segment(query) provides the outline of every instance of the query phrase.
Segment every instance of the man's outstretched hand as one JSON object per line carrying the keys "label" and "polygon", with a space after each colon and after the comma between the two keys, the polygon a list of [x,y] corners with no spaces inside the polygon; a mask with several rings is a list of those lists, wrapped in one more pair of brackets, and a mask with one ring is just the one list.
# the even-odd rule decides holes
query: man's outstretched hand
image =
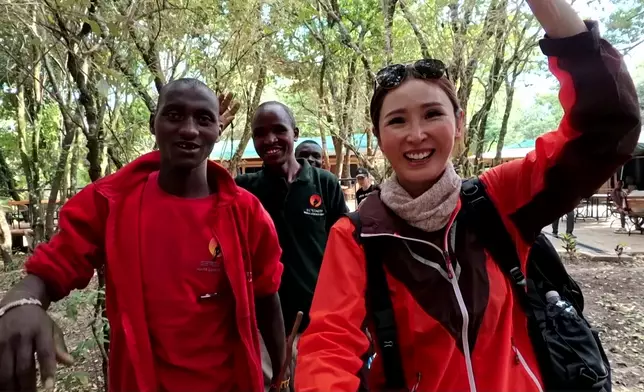
{"label": "man's outstretched hand", "polygon": [[230,124],[233,120],[240,107],[240,103],[234,100],[234,95],[230,92],[225,94],[223,93],[218,96],[219,103],[219,107],[220,123],[221,131],[225,130]]}
{"label": "man's outstretched hand", "polygon": [[68,366],[73,364],[73,357],[67,352],[62,331],[41,307],[33,305],[24,305],[12,309],[0,318],[0,392],[8,391],[15,392],[37,392],[36,366],[33,353],[37,356],[43,385],[47,391],[53,391],[56,373],[57,362]]}

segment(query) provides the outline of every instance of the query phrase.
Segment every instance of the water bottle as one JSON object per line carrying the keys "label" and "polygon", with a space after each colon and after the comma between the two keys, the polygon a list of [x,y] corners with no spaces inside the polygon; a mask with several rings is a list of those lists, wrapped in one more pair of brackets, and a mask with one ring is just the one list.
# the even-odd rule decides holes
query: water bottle
{"label": "water bottle", "polygon": [[370,369],[371,369],[371,367],[372,363],[375,358],[377,354],[374,353],[374,355],[369,357],[367,363],[367,368]]}
{"label": "water bottle", "polygon": [[577,316],[577,313],[574,307],[568,302],[561,298],[559,293],[553,290],[552,291],[548,291],[545,295],[547,301],[549,305],[547,306],[555,306],[563,310],[563,314],[569,315],[571,317]]}

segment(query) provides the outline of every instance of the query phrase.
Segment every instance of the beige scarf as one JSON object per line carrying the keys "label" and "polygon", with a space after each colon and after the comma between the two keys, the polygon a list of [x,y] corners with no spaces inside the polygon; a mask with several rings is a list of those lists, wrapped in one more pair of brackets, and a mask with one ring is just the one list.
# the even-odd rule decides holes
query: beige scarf
{"label": "beige scarf", "polygon": [[457,205],[460,194],[462,180],[455,171],[453,165],[449,162],[443,174],[437,183],[417,198],[412,198],[399,183],[396,174],[382,184],[380,193],[381,199],[386,206],[390,208],[393,212],[412,226],[428,232],[438,231],[447,225],[451,216]]}

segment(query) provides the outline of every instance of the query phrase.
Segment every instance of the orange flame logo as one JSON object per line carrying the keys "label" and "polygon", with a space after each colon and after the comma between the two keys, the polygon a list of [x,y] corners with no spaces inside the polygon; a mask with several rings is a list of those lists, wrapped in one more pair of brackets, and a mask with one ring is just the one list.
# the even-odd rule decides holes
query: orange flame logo
{"label": "orange flame logo", "polygon": [[309,200],[311,206],[315,208],[316,208],[320,207],[322,203],[322,199],[320,195],[315,194],[311,196]]}

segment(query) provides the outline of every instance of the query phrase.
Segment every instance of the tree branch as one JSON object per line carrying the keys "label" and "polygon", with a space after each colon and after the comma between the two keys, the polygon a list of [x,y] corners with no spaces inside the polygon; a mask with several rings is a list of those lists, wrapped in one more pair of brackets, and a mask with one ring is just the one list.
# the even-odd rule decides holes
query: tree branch
{"label": "tree branch", "polygon": [[350,34],[340,18],[336,12],[327,6],[322,0],[318,0],[318,2],[325,10],[330,18],[334,21],[337,26],[341,36],[341,40],[343,44],[351,49],[359,56],[370,79],[373,80],[375,79],[375,75],[372,69],[371,62],[360,48],[354,43]]}
{"label": "tree branch", "polygon": [[412,28],[420,46],[422,56],[425,58],[431,58],[428,42],[425,38],[423,33],[416,23],[413,16],[406,6],[405,0],[398,0],[401,9],[405,18],[409,24]]}

